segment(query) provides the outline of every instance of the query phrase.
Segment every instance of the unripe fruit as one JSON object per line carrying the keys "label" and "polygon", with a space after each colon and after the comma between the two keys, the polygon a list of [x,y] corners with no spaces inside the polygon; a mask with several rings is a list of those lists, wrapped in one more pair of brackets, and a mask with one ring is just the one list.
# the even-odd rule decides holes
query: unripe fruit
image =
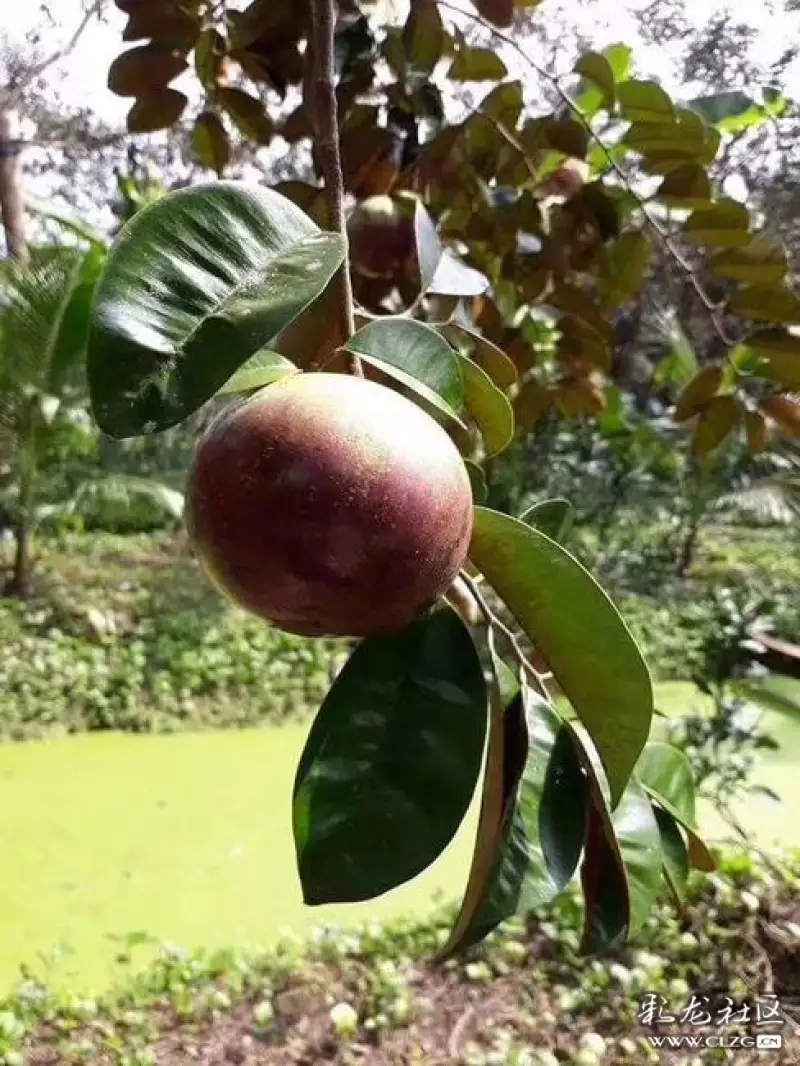
{"label": "unripe fruit", "polygon": [[198,554],[212,581],[238,604],[284,630],[306,636],[367,636],[399,630],[428,608],[451,585],[466,558],[472,527],[471,485],[459,453],[443,429],[411,401],[375,382],[347,375],[310,372],[286,378],[227,408],[211,425],[197,445],[187,490],[187,526]]}
{"label": "unripe fruit", "polygon": [[350,248],[350,259],[354,270],[365,277],[397,280],[409,265],[414,255],[416,241],[413,217],[388,195],[368,197],[355,208],[347,223],[347,231]]}

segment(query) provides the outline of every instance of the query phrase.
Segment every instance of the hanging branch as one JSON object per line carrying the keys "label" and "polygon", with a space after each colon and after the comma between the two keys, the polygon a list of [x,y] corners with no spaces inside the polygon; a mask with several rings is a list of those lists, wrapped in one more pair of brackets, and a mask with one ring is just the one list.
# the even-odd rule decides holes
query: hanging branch
{"label": "hanging branch", "polygon": [[[335,19],[333,0],[311,0],[312,29],[309,44],[311,55],[311,106],[316,136],[316,146],[322,174],[330,228],[340,234],[347,245],[347,238],[344,207],[344,188],[340,152],[338,120],[338,107],[335,90],[334,46]],[[334,278],[339,324],[339,344],[344,344],[354,333],[354,313],[348,256]],[[363,369],[359,357],[347,352],[351,373],[363,377]]]}
{"label": "hanging branch", "polygon": [[96,0],[85,10],[82,18],[72,36],[63,46],[32,66],[19,78],[0,92],[0,109],[12,108],[18,104],[22,95],[27,87],[38,78],[52,65],[69,55],[77,46],[90,23],[102,10],[105,0]]}
{"label": "hanging branch", "polygon": [[529,678],[536,689],[551,706],[552,700],[546,685],[549,676],[538,672],[526,656],[517,639],[512,632],[493,611],[474,580],[463,570],[459,576],[468,589],[485,620],[490,632],[501,636],[520,666]]}
{"label": "hanging branch", "polygon": [[714,301],[702,285],[697,268],[690,263],[676,245],[672,237],[649,211],[647,203],[632,186],[627,174],[614,157],[609,147],[595,131],[579,107],[562,85],[557,77],[532,59],[517,41],[507,34],[499,30],[481,15],[464,9],[448,0],[439,0],[439,5],[481,25],[514,50],[538,77],[549,84],[604,156],[609,166],[620,179],[642,213],[644,220],[686,276],[709,316],[716,332],[725,345],[730,348],[734,342],[725,329],[721,305]]}

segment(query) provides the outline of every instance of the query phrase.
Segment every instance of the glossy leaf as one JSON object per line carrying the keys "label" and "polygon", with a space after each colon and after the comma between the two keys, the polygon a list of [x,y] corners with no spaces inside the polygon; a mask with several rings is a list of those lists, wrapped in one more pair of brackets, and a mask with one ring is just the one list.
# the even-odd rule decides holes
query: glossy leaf
{"label": "glossy leaf", "polygon": [[505,813],[501,844],[481,902],[459,947],[463,948],[480,940],[501,922],[516,913],[523,913],[549,902],[569,884],[576,870],[583,847],[587,814],[587,786],[570,732],[550,706],[524,688],[522,697],[515,700],[506,710],[506,748],[514,747],[514,788]]}
{"label": "glossy leaf", "polygon": [[497,52],[490,48],[461,46],[448,72],[448,78],[453,81],[475,82],[488,80],[499,81],[507,75],[507,67]]}
{"label": "glossy leaf", "polygon": [[603,104],[607,111],[613,112],[616,102],[616,79],[611,63],[606,55],[593,51],[589,51],[581,56],[575,64],[574,71],[600,89]]}
{"label": "glossy leaf", "polygon": [[100,428],[116,438],[163,430],[182,421],[211,398],[245,361],[272,341],[322,293],[345,256],[340,236],[322,233],[300,209],[270,190],[241,183],[220,182],[175,191],[135,216],[114,244],[94,302],[88,358],[88,374],[93,411]]}
{"label": "glossy leaf", "polygon": [[669,802],[670,808],[679,812],[684,824],[696,828],[695,787],[694,778],[691,766],[687,757],[681,750],[669,744],[661,742],[649,742],[645,748],[636,766],[636,777],[657,800]]}
{"label": "glossy leaf", "polygon": [[620,798],[649,733],[653,704],[651,677],[633,638],[610,599],[581,564],[555,542],[524,523],[491,510],[476,507],[470,559],[508,607],[547,663],[595,743],[609,779],[613,803]]}
{"label": "glossy leaf", "polygon": [[[748,452],[752,456],[759,455],[765,451],[769,442],[769,428],[768,423],[762,412],[747,410],[744,416],[744,421]],[[800,377],[797,382],[800,386]]]}
{"label": "glossy leaf", "polygon": [[621,82],[617,87],[617,96],[622,117],[632,122],[669,122],[674,116],[674,107],[668,94],[654,81],[632,79]]}
{"label": "glossy leaf", "polygon": [[475,7],[485,19],[494,25],[502,28],[510,26],[513,20],[514,10],[514,0],[474,0]]}
{"label": "glossy leaf", "polygon": [[108,88],[117,95],[125,97],[143,97],[154,94],[186,70],[187,64],[185,57],[169,48],[152,43],[127,50],[116,57],[110,67],[108,77]]}
{"label": "glossy leaf", "polygon": [[218,116],[213,111],[204,111],[196,119],[193,134],[193,147],[198,158],[203,165],[221,175],[231,158],[231,145],[225,128]]}
{"label": "glossy leaf", "polygon": [[787,395],[767,397],[761,400],[760,406],[762,411],[775,421],[782,431],[791,437],[800,437],[800,398]]}
{"label": "glossy leaf", "polygon": [[521,521],[535,528],[554,541],[561,543],[572,524],[574,520],[574,511],[571,504],[566,499],[556,498],[540,501],[529,508],[519,517]]}
{"label": "glossy leaf", "polygon": [[709,206],[697,209],[689,217],[684,228],[686,235],[703,247],[712,248],[723,248],[740,247],[750,243],[752,236],[749,230],[750,222],[749,210],[742,204],[732,199],[723,199]]}
{"label": "glossy leaf", "polygon": [[797,294],[785,285],[772,286],[760,285],[750,285],[736,293],[728,305],[730,312],[750,319],[783,324],[800,324],[800,299]]}
{"label": "glossy leaf", "polygon": [[651,802],[635,778],[630,780],[615,810],[611,814],[600,789],[590,778],[590,810],[581,879],[586,907],[582,951],[589,953],[604,951],[621,941],[628,932],[634,932],[645,926],[663,886],[662,871],[663,856],[658,825]]}
{"label": "glossy leaf", "polygon": [[677,899],[682,902],[685,898],[688,878],[691,866],[688,849],[677,820],[663,808],[655,807],[654,812],[658,826],[663,857],[664,873],[665,878]]}
{"label": "glossy leaf", "polygon": [[[419,199],[413,201],[415,245],[415,253],[419,274],[419,286],[421,294],[430,291],[442,262],[443,254],[443,249],[436,230],[435,223]],[[397,201],[402,210],[407,206],[402,199]]]}
{"label": "glossy leaf", "polygon": [[478,296],[483,294],[489,286],[489,280],[484,274],[460,260],[446,248],[442,254],[435,273],[427,290],[430,294],[451,295],[463,297]]}
{"label": "glossy leaf", "polygon": [[485,503],[488,497],[488,487],[484,471],[480,466],[469,460],[464,460],[464,464],[470,479],[474,503],[480,505]]}
{"label": "glossy leaf", "polygon": [[504,391],[516,384],[518,376],[515,364],[499,347],[480,334],[456,322],[452,322],[440,327],[440,331],[458,348],[463,344],[468,347],[470,357],[492,380],[497,387]]}
{"label": "glossy leaf", "polygon": [[786,251],[782,242],[776,238],[765,236],[755,236],[748,245],[721,251],[709,260],[709,269],[719,277],[727,278],[744,283],[769,285],[780,281],[786,274],[788,267]]}
{"label": "glossy leaf", "polygon": [[777,327],[756,330],[747,340],[747,348],[759,358],[758,375],[780,383],[788,388],[800,388],[800,337]]}
{"label": "glossy leaf", "polygon": [[367,639],[358,646],[334,682],[312,726],[296,775],[293,797],[293,820],[298,866],[306,904],[369,900],[412,878],[433,862],[450,842],[468,809],[479,775],[486,733],[486,686],[480,661],[468,629],[452,609],[446,606],[395,635]]}
{"label": "glossy leaf", "polygon": [[165,88],[158,91],[139,98],[129,111],[126,120],[127,129],[131,133],[148,133],[166,129],[175,124],[183,113],[188,103],[186,95],[174,89]]}
{"label": "glossy leaf", "polygon": [[634,122],[622,138],[623,144],[647,157],[659,157],[670,155],[687,159],[698,159],[706,153],[706,142],[704,129],[701,121],[695,115],[693,122],[684,117],[680,121],[666,122]]}
{"label": "glossy leaf", "polygon": [[481,790],[481,802],[475,841],[467,883],[459,912],[449,937],[439,953],[440,957],[448,956],[458,949],[468,934],[476,914],[481,906],[496,863],[498,851],[502,844],[504,823],[514,780],[513,768],[519,761],[513,762],[513,753],[507,751],[507,730],[516,723],[513,718],[507,718],[500,683],[501,675],[492,644],[490,644],[494,678],[489,690],[489,720]]}
{"label": "glossy leaf", "polygon": [[260,388],[298,372],[293,363],[278,353],[269,349],[264,349],[248,360],[219,390],[220,394],[238,393]]}
{"label": "glossy leaf", "polygon": [[724,377],[724,372],[721,366],[714,365],[702,368],[687,384],[679,394],[673,416],[676,422],[685,421],[695,416],[699,411],[703,409],[718,392],[722,385]]}
{"label": "glossy leaf", "polygon": [[535,424],[553,404],[553,393],[535,379],[531,378],[523,384],[513,403],[516,424],[528,427]]}
{"label": "glossy leaf", "polygon": [[514,416],[511,404],[503,392],[496,387],[489,376],[474,362],[466,356],[459,356],[464,389],[465,407],[479,428],[488,456],[494,456],[503,451],[512,441],[514,434]]}
{"label": "glossy leaf", "polygon": [[445,35],[441,17],[435,0],[412,0],[409,15],[403,33],[404,52],[412,68],[419,73],[430,74],[442,56]]}
{"label": "glossy leaf", "polygon": [[652,253],[652,245],[647,235],[641,231],[625,231],[613,244],[608,247],[600,268],[599,285],[606,306],[612,309],[619,308],[630,300],[639,292],[646,274]]}
{"label": "glossy leaf", "polygon": [[353,335],[344,347],[416,391],[426,400],[449,417],[459,421],[464,407],[465,395],[463,379],[458,357],[447,342],[431,327],[413,319],[398,318],[371,321]]}
{"label": "glossy leaf", "polygon": [[275,125],[269,117],[261,100],[237,88],[226,86],[218,90],[216,97],[220,104],[227,112],[243,137],[258,144],[266,145],[270,143],[275,133]]}
{"label": "glossy leaf", "polygon": [[726,394],[713,397],[701,412],[694,430],[692,445],[696,454],[703,456],[715,450],[730,436],[742,417],[743,409],[740,401],[732,395]]}
{"label": "glossy leaf", "polygon": [[655,194],[655,198],[669,205],[684,209],[702,206],[711,199],[711,187],[708,175],[704,167],[698,163],[691,162],[681,165],[667,174]]}

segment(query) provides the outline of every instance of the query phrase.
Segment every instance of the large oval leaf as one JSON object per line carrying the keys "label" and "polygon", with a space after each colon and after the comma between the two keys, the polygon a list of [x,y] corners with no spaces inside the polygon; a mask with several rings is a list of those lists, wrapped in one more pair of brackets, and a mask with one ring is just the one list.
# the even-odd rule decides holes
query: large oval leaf
{"label": "large oval leaf", "polygon": [[487,693],[481,664],[469,631],[449,606],[393,635],[367,639],[359,645],[333,684],[312,727],[296,775],[293,803],[293,821],[299,871],[306,903],[352,902],[372,898],[414,877],[433,862],[453,837],[469,806],[480,771],[487,725]]}
{"label": "large oval leaf", "polygon": [[89,382],[93,413],[102,430],[118,438],[163,430],[182,421],[206,402],[248,358],[267,345],[321,293],[344,259],[344,244],[340,235],[323,233],[299,208],[272,190],[242,183],[221,182],[175,191],[135,216],[122,232],[113,247],[96,295],[88,355]]}
{"label": "large oval leaf", "polygon": [[620,799],[649,734],[653,708],[653,693],[650,675],[633,637],[608,596],[585,569],[569,553],[545,535],[519,521],[489,509],[476,507],[470,558],[502,598],[549,665],[596,746],[609,780],[613,805]]}
{"label": "large oval leaf", "polygon": [[460,356],[460,364],[463,377],[465,397],[465,405],[481,433],[486,451],[489,456],[495,456],[504,450],[512,441],[514,434],[514,420],[513,409],[505,394],[496,387],[487,373],[466,356]]}
{"label": "large oval leaf", "polygon": [[524,690],[524,695],[513,702],[506,712],[507,734],[522,739],[523,757],[519,780],[515,782],[513,800],[506,814],[501,845],[481,902],[459,947],[463,948],[480,940],[501,922],[516,913],[527,912],[551,900],[569,884],[575,872],[583,848],[587,813],[587,787],[571,734],[555,710],[528,690]]}
{"label": "large oval leaf", "polygon": [[356,332],[345,345],[346,349],[372,364],[414,391],[450,418],[459,421],[464,404],[464,387],[458,357],[447,342],[432,328],[413,319],[396,317],[372,321]]}

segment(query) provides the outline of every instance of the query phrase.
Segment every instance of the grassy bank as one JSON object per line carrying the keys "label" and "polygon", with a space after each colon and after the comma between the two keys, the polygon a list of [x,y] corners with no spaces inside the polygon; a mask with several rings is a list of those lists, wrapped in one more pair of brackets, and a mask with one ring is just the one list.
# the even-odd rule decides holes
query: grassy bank
{"label": "grassy bank", "polygon": [[[435,890],[453,896],[465,880],[475,809],[442,859],[409,885],[365,906],[312,909],[303,906],[296,875],[289,808],[294,772],[308,726],[294,722],[280,728],[146,737],[115,734],[98,734],[0,747],[0,808],[8,814],[0,823],[0,854],[6,857],[0,887],[0,987],[7,987],[20,966],[62,942],[72,950],[59,959],[55,976],[75,988],[107,983],[117,946],[110,937],[140,930],[195,947],[273,942],[284,926],[299,931],[334,917],[348,922],[427,912]],[[773,839],[800,846],[800,779],[795,771],[800,757],[800,724],[776,715],[770,724],[784,746],[763,764],[761,778],[784,797],[783,806],[751,800],[738,813],[765,844]],[[669,714],[684,709],[694,690],[684,683],[658,686],[658,705]],[[724,828],[706,811],[704,823],[713,835]]]}

